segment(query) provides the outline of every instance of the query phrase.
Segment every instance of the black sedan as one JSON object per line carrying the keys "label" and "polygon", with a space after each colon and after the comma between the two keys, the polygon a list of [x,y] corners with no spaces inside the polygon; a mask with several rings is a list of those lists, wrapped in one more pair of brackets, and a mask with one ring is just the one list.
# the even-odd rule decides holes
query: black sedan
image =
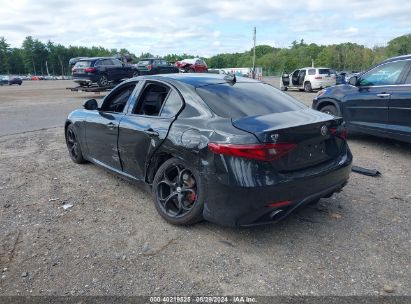
{"label": "black sedan", "polygon": [[279,221],[298,207],[318,200],[341,190],[347,182],[351,167],[352,157],[346,141],[346,133],[341,119],[309,108],[271,86],[252,79],[212,74],[171,74],[165,75],[136,77],[120,84],[104,98],[100,107],[94,99],[86,101],[83,109],[72,112],[65,123],[66,142],[71,159],[77,163],[90,161],[112,171],[129,180],[147,183],[151,187],[156,208],[162,217],[172,224],[192,224],[204,219],[224,225],[237,226],[246,226]]}
{"label": "black sedan", "polygon": [[411,143],[411,121],[410,117],[411,109],[411,55],[407,55],[388,59],[357,76],[351,77],[348,84],[339,85],[320,91],[318,95],[313,102],[313,108],[323,112],[343,117],[346,122],[347,126],[350,130],[373,135],[391,138]]}
{"label": "black sedan", "polygon": [[140,75],[149,75],[162,74],[175,73],[179,73],[179,69],[165,60],[160,58],[145,58],[137,63],[137,65],[136,65]]}

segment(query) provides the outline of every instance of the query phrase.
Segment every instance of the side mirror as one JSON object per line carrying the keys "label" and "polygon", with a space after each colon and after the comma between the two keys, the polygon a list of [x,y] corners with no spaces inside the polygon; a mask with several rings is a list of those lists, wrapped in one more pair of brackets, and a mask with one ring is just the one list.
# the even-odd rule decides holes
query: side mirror
{"label": "side mirror", "polygon": [[358,81],[358,77],[356,76],[352,76],[349,80],[349,84],[355,86],[357,86]]}
{"label": "side mirror", "polygon": [[89,110],[97,110],[98,108],[98,104],[96,100],[95,99],[92,99],[85,101],[83,105],[84,109]]}

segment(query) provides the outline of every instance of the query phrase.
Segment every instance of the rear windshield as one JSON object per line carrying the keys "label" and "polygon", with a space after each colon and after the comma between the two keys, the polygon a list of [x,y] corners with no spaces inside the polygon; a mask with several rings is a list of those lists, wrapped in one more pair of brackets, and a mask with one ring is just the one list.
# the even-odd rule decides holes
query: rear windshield
{"label": "rear windshield", "polygon": [[76,68],[86,68],[91,66],[91,62],[89,61],[79,61],[73,66]]}
{"label": "rear windshield", "polygon": [[201,98],[203,99],[215,114],[222,117],[235,119],[247,116],[266,115],[264,114],[287,112],[306,108],[306,106],[300,103],[288,95],[267,84],[259,83],[237,83],[233,85],[227,84],[219,84],[200,87],[196,89]]}
{"label": "rear windshield", "polygon": [[144,60],[146,61],[142,61],[138,62],[138,65],[146,65],[150,64],[150,61],[148,60]]}
{"label": "rear windshield", "polygon": [[329,69],[319,69],[319,74],[322,75],[327,74],[327,75],[332,73],[333,72]]}

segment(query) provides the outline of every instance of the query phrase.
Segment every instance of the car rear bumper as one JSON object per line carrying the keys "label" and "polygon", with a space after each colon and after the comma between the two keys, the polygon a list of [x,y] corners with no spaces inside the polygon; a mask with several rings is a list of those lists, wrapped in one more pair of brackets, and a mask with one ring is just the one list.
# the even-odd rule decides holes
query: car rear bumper
{"label": "car rear bumper", "polygon": [[77,83],[93,83],[97,82],[98,78],[98,76],[96,75],[87,75],[81,76],[73,75],[73,81]]}
{"label": "car rear bumper", "polygon": [[[334,193],[339,191],[347,184],[351,170],[352,156],[348,149],[346,156],[340,159],[339,164],[325,170],[311,170],[311,174],[302,174],[293,178],[287,177],[274,185],[249,187],[231,186],[220,181],[214,176],[209,174],[207,179],[205,175],[207,194],[203,214],[204,218],[212,222],[227,226],[251,226],[277,222],[284,218],[297,208],[308,203],[324,197],[329,197]],[[284,203],[289,202],[281,206],[268,207],[271,204]]]}

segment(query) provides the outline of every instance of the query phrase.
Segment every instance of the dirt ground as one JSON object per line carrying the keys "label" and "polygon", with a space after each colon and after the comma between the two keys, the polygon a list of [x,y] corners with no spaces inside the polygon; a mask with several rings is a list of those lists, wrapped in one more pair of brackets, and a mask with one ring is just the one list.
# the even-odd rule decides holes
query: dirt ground
{"label": "dirt ground", "polygon": [[[226,228],[205,222],[191,227],[178,227],[167,224],[156,212],[150,193],[145,189],[129,183],[94,165],[77,165],[71,162],[65,146],[63,131],[64,118],[71,109],[80,106],[87,94],[67,92],[67,81],[25,82],[22,87],[0,87],[0,168],[0,295],[266,295],[378,295],[382,294],[411,295],[410,256],[411,146],[400,142],[366,136],[353,136],[348,140],[357,165],[377,169],[382,173],[381,177],[369,177],[353,173],[346,188],[340,193],[315,205],[300,210],[279,224],[245,229]],[[315,93],[289,92],[289,94],[309,105]],[[28,115],[27,108],[34,110]]]}

